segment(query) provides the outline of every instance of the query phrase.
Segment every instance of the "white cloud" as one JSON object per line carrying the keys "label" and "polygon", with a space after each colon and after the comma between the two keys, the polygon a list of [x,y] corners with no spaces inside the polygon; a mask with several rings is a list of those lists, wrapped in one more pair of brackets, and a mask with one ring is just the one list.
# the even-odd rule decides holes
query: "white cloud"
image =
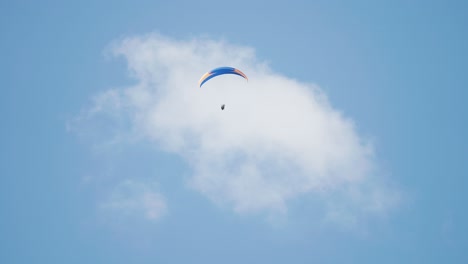
{"label": "white cloud", "polygon": [[[328,209],[327,218],[338,218],[346,214],[344,219],[367,212],[384,212],[396,204],[399,195],[382,184],[383,180],[376,174],[377,168],[372,147],[368,142],[357,134],[354,122],[332,107],[324,94],[317,85],[300,82],[274,72],[264,63],[256,59],[254,49],[206,39],[179,41],[155,34],[139,37],[127,38],[114,43],[110,50],[117,56],[123,56],[128,63],[128,69],[137,82],[134,86],[110,91],[98,96],[90,113],[101,112],[121,113],[130,119],[132,135],[151,141],[167,151],[178,154],[186,160],[194,170],[189,185],[217,204],[230,206],[237,212],[286,212],[288,201],[306,195],[314,195],[323,198],[323,203]],[[230,75],[214,78],[201,88],[197,87],[199,77],[208,70],[220,66],[236,66],[249,76],[248,82],[238,76]],[[220,105],[226,103],[225,111],[220,111]]]}
{"label": "white cloud", "polygon": [[131,180],[126,180],[117,185],[100,205],[100,209],[111,213],[112,218],[127,217],[140,217],[142,216],[148,220],[153,221],[158,219],[166,213],[167,209],[166,203],[163,195],[159,193],[156,183],[144,183]]}

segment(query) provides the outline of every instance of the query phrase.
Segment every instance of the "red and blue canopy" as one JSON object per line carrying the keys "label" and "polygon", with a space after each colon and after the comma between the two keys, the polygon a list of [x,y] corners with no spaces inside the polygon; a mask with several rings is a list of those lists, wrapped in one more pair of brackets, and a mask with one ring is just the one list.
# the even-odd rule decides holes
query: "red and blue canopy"
{"label": "red and blue canopy", "polygon": [[199,86],[201,87],[204,83],[213,78],[220,75],[229,74],[234,74],[242,77],[248,80],[247,76],[244,73],[237,69],[232,67],[218,67],[220,68],[216,68],[204,74],[199,81]]}

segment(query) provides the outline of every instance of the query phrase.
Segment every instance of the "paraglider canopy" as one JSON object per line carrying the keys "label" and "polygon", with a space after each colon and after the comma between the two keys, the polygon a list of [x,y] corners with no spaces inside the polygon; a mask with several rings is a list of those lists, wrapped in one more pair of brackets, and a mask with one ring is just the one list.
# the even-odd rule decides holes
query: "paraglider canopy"
{"label": "paraglider canopy", "polygon": [[201,87],[204,83],[213,78],[220,75],[229,74],[234,74],[242,77],[248,80],[247,76],[244,73],[237,69],[232,67],[218,67],[220,68],[216,68],[204,74],[199,81],[199,87]]}

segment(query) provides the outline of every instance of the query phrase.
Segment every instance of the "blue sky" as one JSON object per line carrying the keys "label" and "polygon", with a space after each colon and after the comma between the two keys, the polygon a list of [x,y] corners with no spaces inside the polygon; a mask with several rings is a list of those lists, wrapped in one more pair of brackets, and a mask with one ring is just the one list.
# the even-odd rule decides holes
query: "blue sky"
{"label": "blue sky", "polygon": [[[464,137],[468,132],[465,101],[467,83],[467,4],[460,1],[300,1],[268,2],[120,1],[84,1],[73,3],[54,1],[2,1],[0,5],[0,47],[2,51],[0,111],[2,118],[0,164],[0,263],[327,263],[466,263],[468,259],[466,188],[468,146]],[[199,102],[204,104],[199,116],[189,116],[175,106],[174,96],[194,95],[199,77],[213,64],[238,62],[250,78],[248,85],[257,88],[242,104],[248,107],[274,102],[282,109],[300,110],[303,115],[274,114],[259,123],[261,109],[253,110],[251,133],[236,136],[226,125],[239,123],[238,115],[233,115],[235,104],[230,102],[224,112],[218,111],[220,103],[214,100],[216,130],[198,125],[207,121],[210,100],[219,94],[183,103],[193,114]],[[178,67],[187,66],[176,55],[185,47],[195,48],[186,61],[188,66],[197,61],[202,66],[189,69],[184,77],[177,78]],[[316,148],[328,154],[319,155],[305,147],[315,142],[301,131],[332,135]],[[182,130],[195,137],[213,133],[217,140],[193,146]],[[274,127],[281,131],[281,120],[296,128],[288,138],[261,128]],[[234,188],[228,179],[253,179],[261,182],[253,188]],[[176,51],[174,57],[142,56],[148,60],[139,61],[140,52],[157,50],[166,55],[173,47]],[[222,51],[235,50],[232,54],[215,57],[209,43],[219,44]],[[327,120],[322,123],[307,119],[317,113],[305,111],[312,106]],[[317,87],[328,99],[327,103],[312,104],[318,95],[311,91]],[[149,106],[133,99],[140,92],[151,100]],[[296,154],[286,157],[279,154],[278,144]],[[287,98],[306,98],[302,105],[277,99]],[[215,59],[198,61],[200,48]],[[271,85],[272,97],[263,89],[273,80],[284,85]],[[258,149],[252,150],[247,141],[260,138]],[[315,164],[323,158],[326,165],[323,175]],[[176,77],[164,78],[157,72],[158,67]],[[210,142],[223,147],[214,156]],[[193,89],[186,93],[184,89],[193,78]],[[357,199],[347,191],[349,186],[359,194]],[[376,198],[385,205],[374,211]],[[336,138],[344,138],[340,149],[334,143]],[[247,172],[235,170],[238,164],[245,166]],[[242,154],[231,158],[233,147]],[[300,184],[278,184],[290,179]],[[246,84],[230,77],[233,83],[242,86]],[[266,158],[266,165],[251,157]],[[152,91],[155,87],[163,91],[163,96]],[[301,120],[310,121],[311,126],[302,126]],[[372,154],[366,152],[366,143],[372,147]],[[277,160],[285,161],[285,167],[275,164]],[[158,85],[150,84],[162,77]],[[241,54],[247,59],[237,61]]]}

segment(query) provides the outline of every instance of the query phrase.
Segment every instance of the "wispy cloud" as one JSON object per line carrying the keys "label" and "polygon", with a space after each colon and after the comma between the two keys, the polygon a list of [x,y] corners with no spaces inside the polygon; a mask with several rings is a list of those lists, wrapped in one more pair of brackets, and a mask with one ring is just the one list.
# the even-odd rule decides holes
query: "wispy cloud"
{"label": "wispy cloud", "polygon": [[99,206],[101,210],[109,213],[114,218],[124,218],[143,217],[148,220],[153,221],[157,220],[165,214],[167,210],[166,202],[162,194],[158,190],[157,184],[153,182],[139,182],[132,180],[125,180],[116,186]]}
{"label": "wispy cloud", "polygon": [[[258,60],[253,49],[208,39],[176,40],[155,34],[129,38],[115,42],[111,48],[112,54],[126,58],[131,76],[136,80],[136,84],[130,87],[108,91],[96,97],[95,104],[88,113],[101,113],[122,114],[129,121],[127,130],[134,136],[150,141],[166,151],[179,154],[194,169],[189,185],[217,204],[229,206],[236,212],[286,212],[289,200],[306,195],[314,195],[321,198],[328,212],[325,218],[336,219],[341,218],[345,219],[370,212],[385,212],[398,202],[398,193],[385,185],[378,174],[372,144],[357,134],[354,122],[332,106],[323,92],[317,85],[301,82],[272,71],[266,64]],[[235,76],[225,76],[212,79],[200,89],[197,85],[199,77],[207,70],[223,65],[239,67],[249,78],[249,82]],[[220,111],[220,105],[226,103],[225,111]]]}

